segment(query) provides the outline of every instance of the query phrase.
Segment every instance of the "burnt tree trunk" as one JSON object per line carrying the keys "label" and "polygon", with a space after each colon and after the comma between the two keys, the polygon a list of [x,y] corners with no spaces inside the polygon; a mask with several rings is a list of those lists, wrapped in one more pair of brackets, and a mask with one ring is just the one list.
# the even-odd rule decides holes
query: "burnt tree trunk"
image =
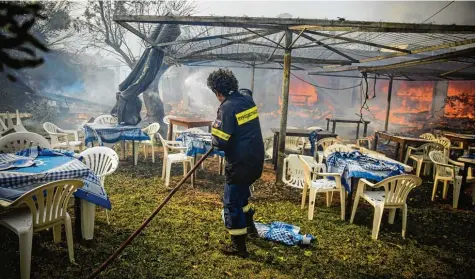
{"label": "burnt tree trunk", "polygon": [[161,99],[159,92],[159,87],[158,85],[161,77],[169,67],[164,64],[158,73],[156,77],[147,90],[143,94],[144,103],[146,108],[147,114],[147,121],[150,123],[155,123],[155,122],[160,124],[160,128],[159,133],[165,138],[167,134],[168,126],[163,121],[165,114],[163,101]]}

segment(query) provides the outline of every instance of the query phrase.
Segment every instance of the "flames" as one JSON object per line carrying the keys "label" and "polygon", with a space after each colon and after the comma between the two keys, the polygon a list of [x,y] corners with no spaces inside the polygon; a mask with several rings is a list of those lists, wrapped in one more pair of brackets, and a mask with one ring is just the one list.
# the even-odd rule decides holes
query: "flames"
{"label": "flames", "polygon": [[453,81],[449,82],[447,96],[447,103],[444,112],[446,117],[455,118],[464,118],[475,119],[475,86],[474,81],[470,82],[461,82]]}
{"label": "flames", "polygon": [[[318,96],[317,89],[313,86],[300,80],[296,78],[292,78],[290,81],[289,98],[289,105],[291,106],[306,107],[310,107],[314,105],[318,100]],[[281,107],[282,101],[281,97],[278,97],[278,102]]]}

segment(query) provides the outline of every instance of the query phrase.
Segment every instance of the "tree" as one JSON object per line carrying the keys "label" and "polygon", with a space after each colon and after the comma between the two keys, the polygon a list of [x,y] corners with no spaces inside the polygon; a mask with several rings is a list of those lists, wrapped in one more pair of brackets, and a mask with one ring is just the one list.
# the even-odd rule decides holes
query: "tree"
{"label": "tree", "polygon": [[[4,72],[7,68],[16,69],[20,69],[28,67],[35,67],[43,63],[43,59],[37,56],[36,50],[48,51],[47,47],[33,35],[31,30],[37,19],[44,19],[44,16],[40,14],[41,6],[37,4],[18,5],[18,3],[0,2],[0,30],[3,30],[0,33],[0,72]],[[7,73],[7,77],[12,80],[16,79],[11,74]]]}

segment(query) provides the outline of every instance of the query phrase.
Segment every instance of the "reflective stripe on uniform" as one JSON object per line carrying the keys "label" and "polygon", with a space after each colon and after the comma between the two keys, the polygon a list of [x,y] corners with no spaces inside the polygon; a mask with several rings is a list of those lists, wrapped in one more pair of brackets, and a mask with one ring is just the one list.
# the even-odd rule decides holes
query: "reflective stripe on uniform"
{"label": "reflective stripe on uniform", "polygon": [[256,106],[253,107],[235,115],[237,119],[238,125],[241,125],[246,123],[258,117],[258,110]]}
{"label": "reflective stripe on uniform", "polygon": [[232,235],[242,235],[247,234],[247,228],[245,227],[246,228],[238,229],[228,229],[228,232]]}
{"label": "reflective stripe on uniform", "polygon": [[214,128],[212,128],[212,135],[216,136],[226,141],[228,141],[230,137],[230,135],[218,129]]}
{"label": "reflective stripe on uniform", "polygon": [[247,213],[250,209],[250,205],[245,205],[247,206],[242,207],[242,211],[245,213]]}

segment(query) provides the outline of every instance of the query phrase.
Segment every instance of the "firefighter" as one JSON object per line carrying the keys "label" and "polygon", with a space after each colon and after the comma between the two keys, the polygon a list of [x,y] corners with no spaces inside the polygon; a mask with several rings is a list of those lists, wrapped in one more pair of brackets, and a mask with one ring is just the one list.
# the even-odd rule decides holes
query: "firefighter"
{"label": "firefighter", "polygon": [[238,90],[238,81],[230,70],[220,69],[210,74],[207,81],[207,85],[216,96],[220,104],[217,113],[217,118],[213,124],[212,131],[214,147],[225,152],[226,162],[225,173],[226,179],[223,202],[223,211],[225,226],[231,236],[231,245],[227,245],[223,250],[226,254],[237,255],[241,257],[248,257],[246,246],[246,235],[256,236],[257,234],[253,219],[254,211],[247,202],[250,195],[250,185],[258,179],[262,174],[264,159],[264,148],[257,108],[249,94],[241,94]]}

